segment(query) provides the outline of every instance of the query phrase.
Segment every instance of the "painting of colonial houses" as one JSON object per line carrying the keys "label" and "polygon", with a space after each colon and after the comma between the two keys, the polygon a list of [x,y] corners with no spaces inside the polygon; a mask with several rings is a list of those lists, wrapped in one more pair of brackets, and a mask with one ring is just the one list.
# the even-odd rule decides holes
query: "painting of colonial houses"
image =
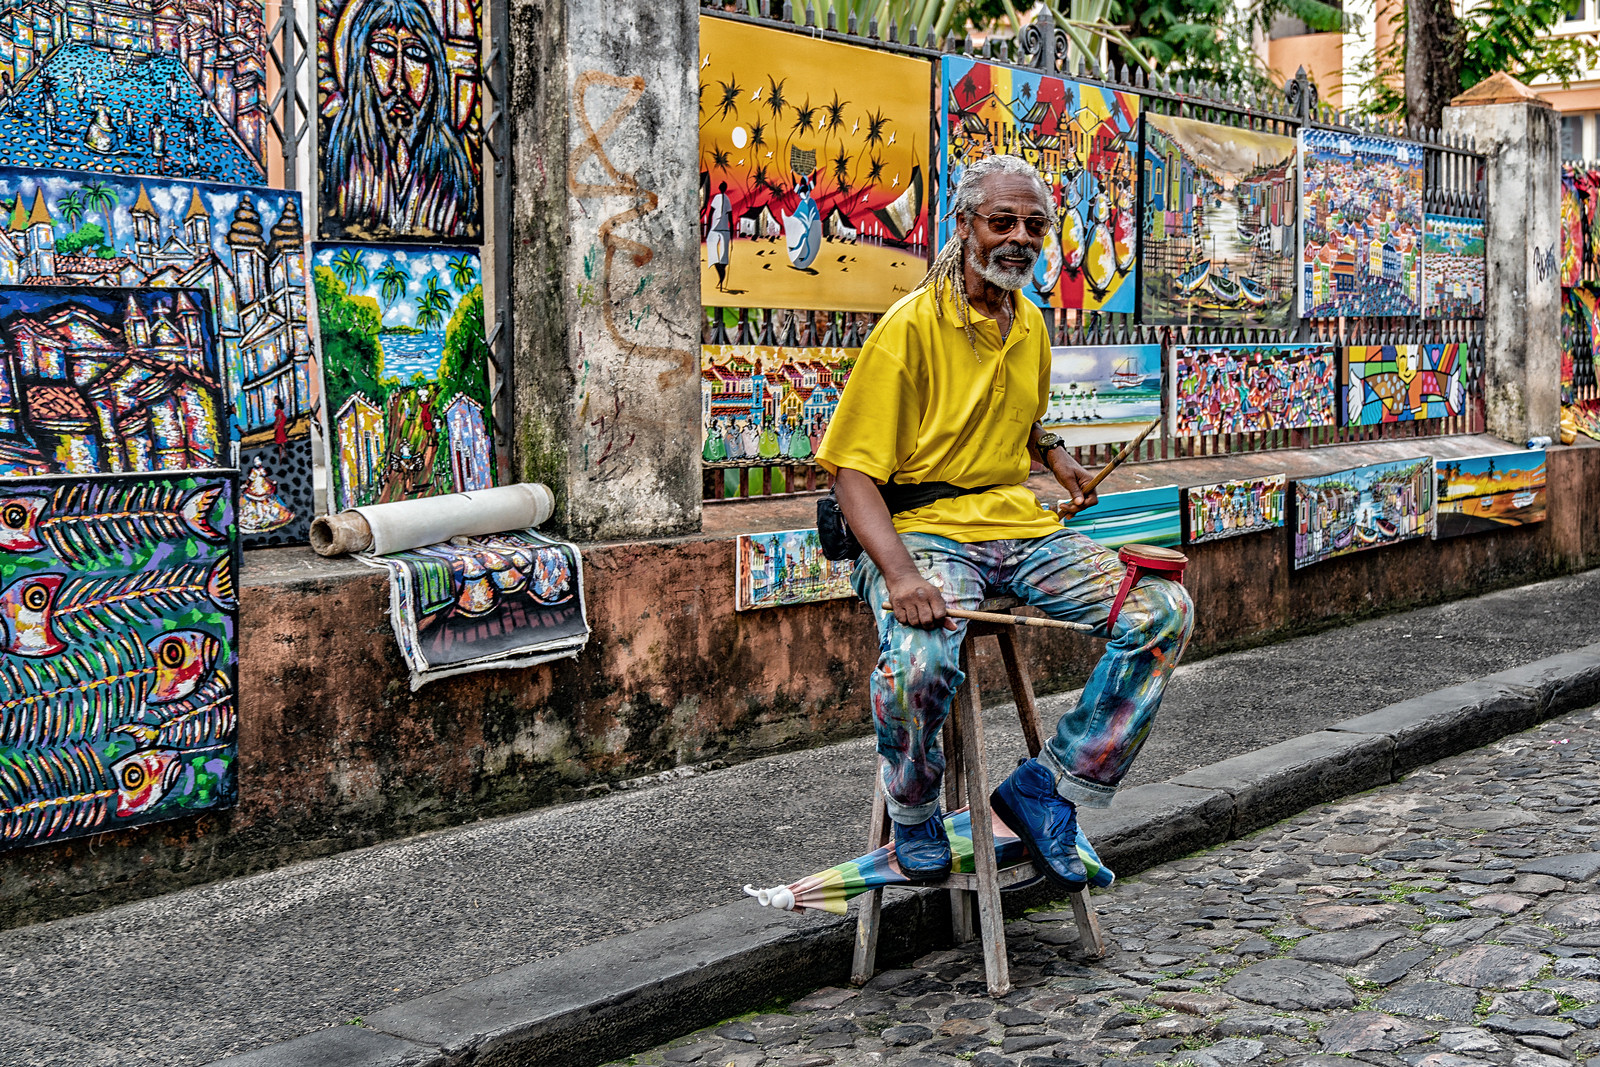
{"label": "painting of colonial houses", "polygon": [[116,473],[203,469],[226,466],[225,406],[205,294],[191,290],[161,291],[110,289],[85,294],[82,290],[0,286],[0,475]]}
{"label": "painting of colonial houses", "polygon": [[773,346],[715,345],[702,347],[702,458],[706,463],[745,462],[780,464],[811,459],[825,434],[859,350],[838,348],[784,348]]}
{"label": "painting of colonial houses", "polygon": [[207,294],[222,367],[231,401],[228,410],[236,453],[229,463],[261,471],[293,518],[266,529],[240,516],[244,547],[304,542],[313,512],[311,442],[320,382],[307,325],[306,271],[299,192],[103,174],[0,168],[0,282],[22,285],[199,289]]}

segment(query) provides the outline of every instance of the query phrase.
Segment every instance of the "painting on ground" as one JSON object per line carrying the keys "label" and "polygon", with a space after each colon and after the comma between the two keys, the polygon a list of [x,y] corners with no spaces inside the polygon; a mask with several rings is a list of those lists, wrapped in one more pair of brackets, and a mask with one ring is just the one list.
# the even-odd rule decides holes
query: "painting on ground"
{"label": "painting on ground", "polygon": [[389,570],[391,585],[391,623],[410,672],[412,691],[432,680],[477,670],[522,667],[578,655],[590,636],[584,605],[581,557],[576,547],[530,530],[467,538],[383,556],[362,555],[362,561]]}
{"label": "painting on ground", "polygon": [[1262,344],[1181,346],[1173,348],[1170,425],[1172,433],[1181,436],[1249,432],[1334,425],[1336,413],[1335,349],[1325,345]]}
{"label": "painting on ground", "polygon": [[1082,534],[1109,548],[1119,548],[1128,544],[1175,546],[1181,543],[1180,490],[1175,486],[1102,494],[1094,506],[1079,512],[1063,522],[1064,527]]}
{"label": "painting on ground", "polygon": [[1420,147],[1391,139],[1324,130],[1307,130],[1302,132],[1302,246],[1301,311],[1305,317],[1366,316],[1414,316],[1420,314],[1422,231],[1423,151]]}
{"label": "painting on ground", "polygon": [[1429,214],[1425,216],[1425,231],[1423,251],[1423,312],[1431,317],[1478,318],[1483,317],[1486,280],[1485,220]]}
{"label": "painting on ground", "polygon": [[823,556],[817,530],[805,529],[738,536],[736,548],[737,560],[736,610],[742,611],[851,597],[855,594],[850,582],[854,560],[832,561]]}
{"label": "painting on ground", "polygon": [[1069,447],[1129,441],[1161,413],[1162,364],[1160,344],[1139,345],[1061,346],[1053,347],[1049,405],[1041,424],[1061,436]]}
{"label": "painting on ground", "polygon": [[811,459],[826,432],[859,350],[839,348],[786,348],[774,346],[702,345],[702,460],[707,463],[747,462],[780,464]]}
{"label": "painting on ground", "polygon": [[1465,412],[1466,396],[1462,345],[1452,343],[1369,346],[1346,347],[1346,425],[1370,425],[1459,416]]}
{"label": "painting on ground", "polygon": [[1193,544],[1233,537],[1284,526],[1288,478],[1283,474],[1271,475],[1191,487],[1186,490],[1188,509],[1188,543]]}
{"label": "painting on ground", "polygon": [[227,465],[227,399],[220,376],[206,295],[196,290],[83,289],[0,285],[0,476],[142,472],[215,468]]}
{"label": "painting on ground", "polygon": [[1434,461],[1430,456],[1371,465],[1295,481],[1294,486],[1294,534],[1293,567],[1297,569],[1351,553],[1432,535],[1435,515]]}
{"label": "painting on ground", "polygon": [[482,239],[480,52],[479,5],[472,0],[317,0],[317,100],[319,119],[318,235],[325,239],[376,241],[401,240],[476,243]]}
{"label": "painting on ground", "polygon": [[1025,294],[1039,306],[1129,312],[1135,309],[1137,265],[1136,260],[1137,129],[1140,104],[1138,95],[1080,83],[1034,70],[1025,70],[948,55],[941,60],[940,243],[955,231],[949,214],[953,193],[967,165],[994,153],[1019,154],[1035,166],[1051,188],[1057,227],[1046,239]]}
{"label": "painting on ground", "polygon": [[486,341],[480,260],[475,252],[444,248],[320,244],[313,247],[314,277],[326,387],[330,440],[329,484],[332,510],[487,488],[496,484],[490,385],[490,355]]}
{"label": "painting on ground", "polygon": [[312,440],[321,383],[306,322],[305,267],[300,194],[290,190],[258,189],[174,180],[0,168],[0,205],[11,221],[0,230],[0,280],[34,286],[198,288],[209,297],[223,374],[231,401],[231,433],[237,453],[222,464],[245,472],[240,527],[244,548],[305,543],[314,509]]}
{"label": "painting on ground", "polygon": [[1289,327],[1294,300],[1297,227],[1297,146],[1296,139],[1185,118],[1146,113],[1143,148],[1145,189],[1141,318],[1145,323],[1250,326],[1283,329]]}
{"label": "painting on ground", "polygon": [[721,306],[881,311],[912,290],[926,273],[929,233],[927,196],[931,103],[927,62],[721,18],[700,18],[700,155],[703,304]]}
{"label": "painting on ground", "polygon": [[35,0],[19,0],[6,8],[4,46],[0,51],[0,166],[59,167],[93,172],[181,177],[240,183],[263,183],[269,96],[265,82],[267,39],[262,3],[249,0],[188,0],[184,3],[137,6],[66,5]]}
{"label": "painting on ground", "polygon": [[1441,539],[1546,521],[1547,515],[1546,452],[1542,450],[1520,450],[1493,455],[1461,459],[1436,459],[1437,491],[1437,520],[1434,537]]}
{"label": "painting on ground", "polygon": [[88,835],[229,806],[236,800],[236,720],[235,471],[0,479],[0,755],[0,849]]}

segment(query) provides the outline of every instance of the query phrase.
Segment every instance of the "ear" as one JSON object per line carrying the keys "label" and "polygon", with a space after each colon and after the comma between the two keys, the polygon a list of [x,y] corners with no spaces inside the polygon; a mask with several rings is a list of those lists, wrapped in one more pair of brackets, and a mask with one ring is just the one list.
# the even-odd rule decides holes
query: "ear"
{"label": "ear", "polygon": [[973,231],[970,219],[967,215],[958,212],[955,217],[955,226],[954,230],[955,234],[963,243],[971,237]]}

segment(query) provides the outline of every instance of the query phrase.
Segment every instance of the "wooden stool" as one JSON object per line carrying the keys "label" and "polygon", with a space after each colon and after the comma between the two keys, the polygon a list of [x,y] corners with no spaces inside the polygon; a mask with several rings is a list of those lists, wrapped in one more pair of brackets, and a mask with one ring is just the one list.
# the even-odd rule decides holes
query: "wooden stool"
{"label": "wooden stool", "polygon": [[[965,679],[955,698],[942,735],[947,764],[944,782],[945,812],[970,807],[976,873],[954,873],[934,887],[950,889],[953,936],[959,945],[975,938],[974,917],[981,927],[988,991],[995,998],[1011,992],[1000,890],[1038,877],[1032,861],[999,871],[994,848],[989,783],[983,760],[984,742],[980,699],[970,652],[976,637],[993,636],[997,639],[1030,756],[1037,756],[1042,746],[1040,720],[1029,675],[1016,650],[1011,626],[969,621],[959,660]],[[862,895],[851,982],[863,985],[874,973],[881,917],[882,890]],[[1099,959],[1106,951],[1086,886],[1068,893],[1079,935],[1079,945],[1090,959]],[[891,828],[882,790],[881,774],[874,772],[875,788],[867,851],[875,850],[890,842]],[[1012,596],[985,600],[979,610],[1008,613],[1022,602]]]}

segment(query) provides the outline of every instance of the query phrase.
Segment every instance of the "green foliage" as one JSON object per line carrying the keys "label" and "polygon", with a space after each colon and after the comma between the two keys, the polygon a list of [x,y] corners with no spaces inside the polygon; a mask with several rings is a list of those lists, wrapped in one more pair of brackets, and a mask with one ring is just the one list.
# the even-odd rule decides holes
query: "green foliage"
{"label": "green foliage", "polygon": [[437,406],[441,413],[456,395],[464,393],[482,405],[487,416],[489,408],[489,389],[486,370],[489,360],[489,352],[484,330],[484,299],[482,285],[476,285],[462,297],[446,329],[446,340],[438,372]]}
{"label": "green foliage", "polygon": [[[317,266],[313,272],[324,368],[330,396],[339,398],[340,402],[357,392],[372,398],[382,398],[378,380],[382,374],[382,354],[378,339],[381,328],[381,317],[375,301],[369,298],[350,295],[344,283],[327,267]],[[330,411],[330,419],[337,415],[337,411]]]}
{"label": "green foliage", "polygon": [[103,228],[98,223],[86,223],[67,235],[60,237],[56,242],[56,253],[65,256],[73,256],[83,254],[94,255],[104,258],[110,258],[115,254],[108,242]]}

